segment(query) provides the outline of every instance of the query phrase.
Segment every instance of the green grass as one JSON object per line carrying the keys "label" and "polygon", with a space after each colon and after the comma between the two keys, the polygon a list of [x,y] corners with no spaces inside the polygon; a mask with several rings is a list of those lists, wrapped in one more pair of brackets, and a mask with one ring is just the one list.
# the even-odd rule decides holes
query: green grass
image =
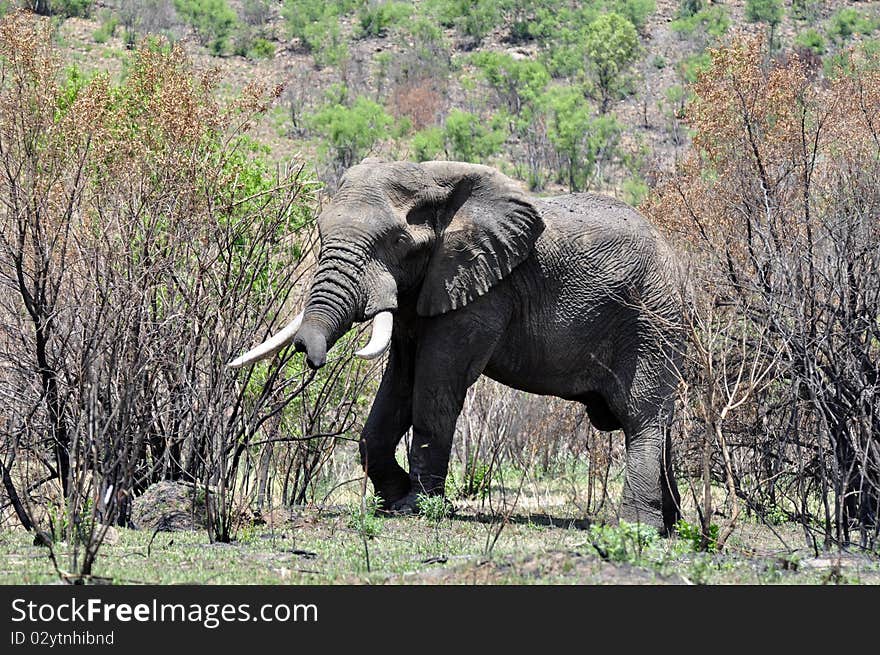
{"label": "green grass", "polygon": [[[366,540],[371,566],[367,571],[363,537],[352,523],[349,508],[296,510],[282,520],[275,514],[277,525],[259,525],[240,530],[238,541],[231,544],[210,544],[204,532],[157,533],[120,529],[118,542],[102,546],[93,574],[120,584],[144,583],[251,584],[474,583],[485,584],[775,584],[880,583],[880,560],[845,555],[839,567],[835,556],[814,559],[812,553],[785,548],[765,527],[745,521],[733,536],[725,553],[695,553],[688,539],[654,537],[626,525],[595,525],[588,527],[554,511],[552,521],[545,515],[516,509],[509,524],[465,506],[453,518],[377,517],[378,529]],[[0,584],[47,584],[59,580],[45,548],[32,545],[32,535],[8,528],[0,534]],[[773,528],[791,544],[798,543],[798,527],[790,524]],[[57,561],[64,565],[66,547],[56,546]]]}

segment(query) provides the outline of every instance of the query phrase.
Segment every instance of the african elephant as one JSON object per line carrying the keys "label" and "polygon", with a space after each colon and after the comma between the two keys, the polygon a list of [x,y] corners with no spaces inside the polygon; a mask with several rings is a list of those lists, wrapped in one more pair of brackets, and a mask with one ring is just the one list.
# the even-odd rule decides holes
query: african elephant
{"label": "african elephant", "polygon": [[[413,511],[418,493],[443,494],[454,429],[468,389],[482,374],[516,389],[582,402],[594,426],[605,432],[622,428],[626,436],[626,473],[620,517],[668,531],[677,518],[679,497],[672,475],[669,427],[681,353],[682,306],[675,256],[659,234],[636,210],[611,198],[586,193],[539,199],[525,195],[512,180],[487,166],[441,161],[419,163],[367,161],[346,171],[338,190],[317,219],[322,242],[319,259],[304,311],[279,333],[229,364],[235,368],[276,353],[292,342],[314,369],[324,365],[327,351],[355,322],[375,319],[369,344],[356,354],[370,359],[390,350],[384,374],[360,441],[361,461],[376,490],[390,511]],[[395,447],[411,426],[413,430],[408,473],[395,461]]]}

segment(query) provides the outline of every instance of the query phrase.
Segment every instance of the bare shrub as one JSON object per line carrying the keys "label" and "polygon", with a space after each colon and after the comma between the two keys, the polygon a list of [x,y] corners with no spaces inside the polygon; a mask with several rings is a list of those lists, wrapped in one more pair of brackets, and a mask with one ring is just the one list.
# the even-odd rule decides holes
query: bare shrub
{"label": "bare shrub", "polygon": [[391,96],[390,105],[392,114],[397,118],[407,118],[411,121],[413,129],[419,130],[438,122],[444,107],[443,98],[435,82],[427,79],[420,79],[402,83],[396,86]]}
{"label": "bare shrub", "polygon": [[[272,444],[285,456],[299,447],[285,433],[294,417],[306,416],[297,439],[322,439],[319,461],[357,420],[359,406],[350,399],[367,378],[367,370],[342,359],[319,378],[321,386],[308,386],[316,375],[288,355],[232,375],[225,362],[283,321],[309,268],[302,229],[310,225],[315,187],[295,161],[270,168],[244,135],[281,91],[252,85],[227,104],[216,99],[217,74],[195,75],[182,51],[162,43],[140,46],[125,82],[116,86],[104,75],[87,82],[76,72],[63,73],[52,47],[49,22],[18,12],[0,21],[0,285],[0,392],[4,408],[0,417],[0,478],[21,524],[29,529],[50,523],[55,536],[73,545],[68,568],[80,579],[89,575],[106,526],[128,524],[131,497],[159,480],[184,480],[201,486],[209,499],[211,539],[230,540],[252,494],[253,459]],[[293,499],[301,498],[317,468],[302,465]],[[289,408],[295,398],[302,398],[305,414]],[[38,492],[49,499],[51,507],[38,507]]]}
{"label": "bare shrub", "polygon": [[[831,79],[822,79],[795,55],[768,61],[761,39],[741,38],[728,47],[712,52],[712,68],[697,82],[687,117],[694,131],[694,151],[649,203],[648,214],[678,237],[698,265],[693,283],[703,315],[696,324],[697,340],[705,346],[714,335],[719,338],[698,380],[698,396],[724,391],[712,412],[699,412],[697,429],[709,431],[714,445],[711,466],[748,509],[769,521],[792,517],[802,523],[809,545],[878,547],[880,484],[880,385],[880,184],[880,69],[869,55],[851,52],[845,66]],[[729,458],[724,457],[719,433],[725,437]],[[748,387],[748,399],[735,400]],[[764,378],[750,373],[768,371]]]}

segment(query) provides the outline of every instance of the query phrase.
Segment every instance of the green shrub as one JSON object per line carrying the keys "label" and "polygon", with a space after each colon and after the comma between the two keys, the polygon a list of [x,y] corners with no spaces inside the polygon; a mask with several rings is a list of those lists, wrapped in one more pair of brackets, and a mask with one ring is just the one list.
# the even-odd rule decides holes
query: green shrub
{"label": "green shrub", "polygon": [[692,38],[698,34],[717,39],[724,35],[729,29],[730,21],[727,10],[724,6],[715,5],[702,9],[695,14],[685,15],[680,14],[678,18],[670,23],[670,29],[683,38]]}
{"label": "green shrub", "polygon": [[662,548],[662,540],[656,529],[637,523],[631,523],[621,520],[618,525],[592,525],[588,531],[588,538],[591,545],[602,558],[608,561],[621,563],[640,564],[657,558]]}
{"label": "green shrub", "polygon": [[452,506],[444,496],[440,495],[435,495],[419,494],[417,497],[417,506],[420,514],[426,519],[438,524],[452,515]]}
{"label": "green shrub", "polygon": [[606,0],[604,8],[620,15],[624,17],[628,20],[639,30],[643,30],[649,17],[656,12],[656,5],[655,0]]}
{"label": "green shrub", "polygon": [[180,17],[193,27],[203,45],[208,46],[213,54],[221,55],[225,53],[229,45],[228,41],[237,24],[237,16],[225,0],[174,0],[174,5]]}
{"label": "green shrub", "polygon": [[822,3],[822,0],[792,0],[791,7],[791,14],[794,19],[802,21],[814,21],[819,17]]}
{"label": "green shrub", "polygon": [[778,25],[781,21],[784,15],[784,8],[782,0],[747,0],[745,16],[749,22],[762,22],[771,25]]}
{"label": "green shrub", "polygon": [[526,59],[515,59],[508,54],[495,52],[486,52],[475,55],[472,60],[485,79],[506,106],[512,128],[515,132],[519,132],[531,123],[536,102],[550,81],[550,76],[544,65],[537,61]]}
{"label": "green shrub", "polygon": [[390,28],[400,24],[410,16],[411,8],[407,3],[384,0],[370,0],[362,5],[358,14],[359,25],[357,34],[362,37],[379,37],[384,35]]}
{"label": "green shrub", "polygon": [[453,160],[480,163],[499,152],[507,136],[506,130],[497,118],[486,125],[480,117],[465,111],[453,109],[446,118],[444,133],[447,152]]}
{"label": "green shrub", "polygon": [[290,36],[299,38],[305,48],[312,53],[318,67],[338,65],[348,56],[348,46],[339,29],[339,18],[353,10],[358,4],[351,0],[339,0],[328,2],[317,0],[285,0],[281,11]]}
{"label": "green shrub", "polygon": [[95,42],[101,44],[105,43],[114,35],[119,22],[117,17],[112,15],[102,22],[101,26],[93,33],[93,38]]}
{"label": "green shrub", "polygon": [[605,114],[612,99],[616,98],[625,85],[628,70],[640,53],[640,45],[635,28],[629,20],[615,13],[602,14],[587,28],[584,46],[588,66],[592,72],[596,83],[600,91],[601,99],[600,111]]}
{"label": "green shrub", "polygon": [[541,104],[548,117],[547,135],[560,160],[560,181],[567,182],[571,192],[587,189],[599,161],[607,160],[616,155],[622,127],[613,116],[594,117],[592,108],[586,101],[581,90],[575,87],[556,87],[551,89],[541,98]]}
{"label": "green shrub", "polygon": [[696,552],[704,550],[708,552],[716,552],[719,533],[719,526],[713,523],[709,525],[706,547],[702,548],[703,539],[702,528],[698,525],[692,524],[681,518],[675,525],[676,531],[680,538],[689,543],[691,549]]}
{"label": "green shrub", "polygon": [[431,126],[417,132],[413,135],[411,144],[413,157],[419,162],[433,160],[444,154],[445,148],[445,139],[442,128],[435,126]]}
{"label": "green shrub", "polygon": [[681,60],[678,65],[678,71],[680,78],[688,84],[692,84],[696,82],[700,74],[710,68],[712,64],[712,59],[708,52],[701,53],[688,56]]}
{"label": "green shrub", "polygon": [[499,0],[429,0],[425,4],[427,10],[437,17],[440,23],[446,27],[455,27],[458,32],[471,38],[478,43],[496,26],[500,24],[503,16],[503,6]]}
{"label": "green shrub", "polygon": [[804,49],[809,50],[818,55],[823,55],[826,51],[825,38],[815,29],[811,28],[798,34],[794,40],[794,44],[799,47]]}
{"label": "green shrub", "polygon": [[372,539],[380,534],[382,526],[382,520],[377,514],[382,504],[381,496],[375,495],[369,495],[362,499],[361,503],[354,504],[349,506],[349,512],[348,527],[356,532],[365,539]]}
{"label": "green shrub", "polygon": [[841,42],[848,40],[854,35],[869,35],[878,28],[878,19],[870,17],[854,8],[849,7],[841,9],[833,15],[828,22],[827,31],[829,37],[836,41]]}
{"label": "green shrub", "polygon": [[679,18],[686,18],[695,15],[704,9],[704,0],[680,0],[679,7],[676,17]]}
{"label": "green shrub", "polygon": [[621,186],[622,197],[625,202],[633,206],[638,207],[647,197],[650,191],[648,184],[641,177],[638,176],[625,179]]}
{"label": "green shrub", "polygon": [[64,17],[89,17],[95,0],[51,0],[50,8],[53,15],[58,15]]}
{"label": "green shrub", "polygon": [[275,47],[272,42],[264,38],[258,37],[253,42],[252,46],[248,52],[248,56],[255,59],[271,59],[275,53]]}
{"label": "green shrub", "polygon": [[322,137],[321,149],[328,155],[343,169],[348,168],[362,159],[378,141],[387,138],[394,120],[382,106],[363,96],[358,96],[350,106],[338,103],[329,104],[308,119],[311,128]]}

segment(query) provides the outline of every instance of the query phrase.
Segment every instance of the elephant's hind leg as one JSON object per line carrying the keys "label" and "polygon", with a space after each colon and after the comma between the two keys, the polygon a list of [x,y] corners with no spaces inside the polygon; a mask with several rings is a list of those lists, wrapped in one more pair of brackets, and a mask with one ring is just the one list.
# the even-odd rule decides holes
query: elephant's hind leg
{"label": "elephant's hind leg", "polygon": [[621,513],[621,518],[629,521],[652,525],[665,534],[670,533],[679,517],[680,499],[673,473],[671,460],[672,454],[668,422],[660,413],[643,425],[626,430],[627,442],[626,470]]}

